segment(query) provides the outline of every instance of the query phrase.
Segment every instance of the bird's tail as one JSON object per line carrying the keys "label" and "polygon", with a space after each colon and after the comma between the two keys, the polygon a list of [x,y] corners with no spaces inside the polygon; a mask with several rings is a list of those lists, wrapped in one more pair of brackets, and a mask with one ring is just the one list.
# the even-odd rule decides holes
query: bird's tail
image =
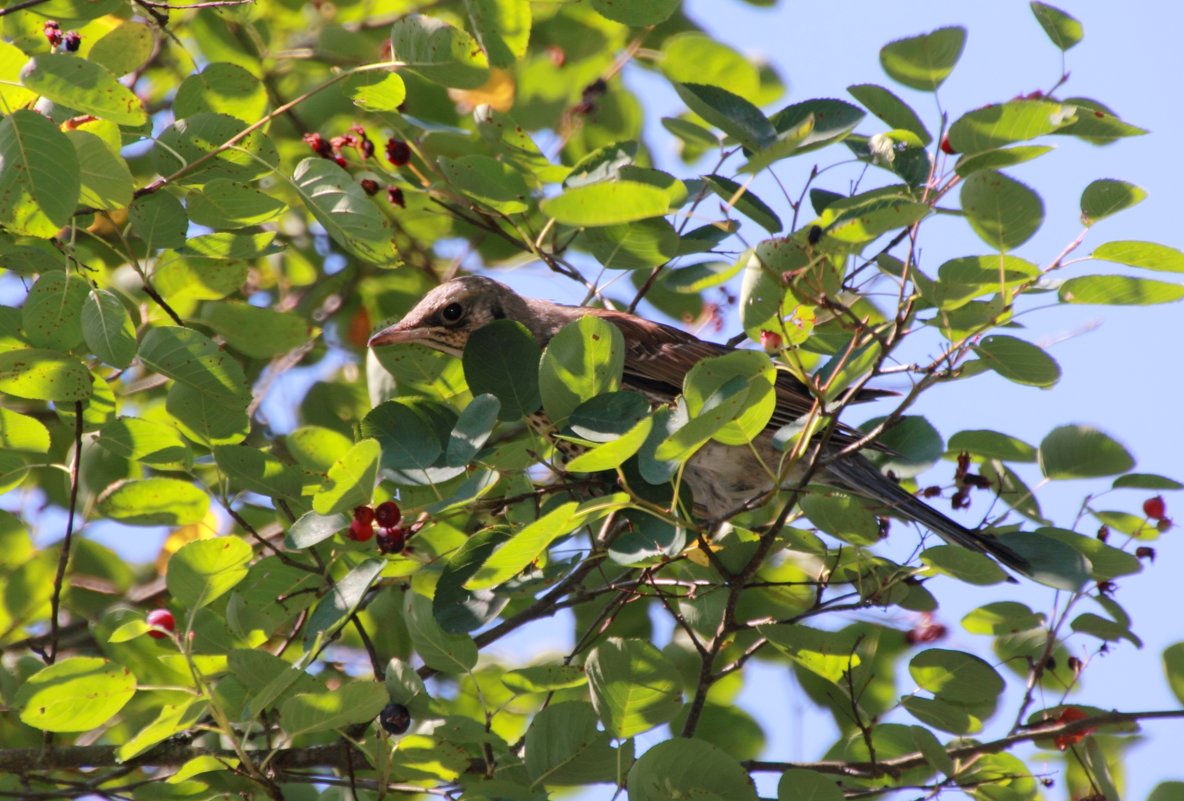
{"label": "bird's tail", "polygon": [[1023,574],[1030,574],[1031,564],[1016,551],[987,534],[967,528],[915,497],[879,471],[874,465],[861,455],[854,454],[835,460],[826,466],[827,478],[839,486],[885,507],[891,514],[920,523],[948,543],[992,556],[1005,565]]}

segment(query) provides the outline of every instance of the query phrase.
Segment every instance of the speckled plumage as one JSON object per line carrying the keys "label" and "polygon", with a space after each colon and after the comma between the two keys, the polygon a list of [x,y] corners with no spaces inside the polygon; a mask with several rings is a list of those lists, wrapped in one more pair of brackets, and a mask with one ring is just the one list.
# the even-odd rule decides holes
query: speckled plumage
{"label": "speckled plumage", "polygon": [[[641,392],[655,402],[672,403],[681,391],[684,374],[701,360],[733,351],[730,347],[701,340],[678,329],[626,313],[595,308],[573,307],[521,296],[502,283],[481,276],[465,276],[448,281],[429,292],[399,323],[381,330],[370,339],[371,347],[414,342],[460,357],[469,334],[495,319],[512,319],[524,325],[543,347],[566,324],[591,314],[613,323],[622,333],[626,346],[623,387]],[[808,388],[788,373],[779,370],[775,387],[777,406],[768,427],[749,447],[707,443],[688,462],[683,477],[694,493],[697,511],[712,519],[722,518],[772,491],[781,454],[772,444],[773,431],[810,413],[816,403]],[[1023,573],[1027,568],[1026,559],[985,534],[968,529],[909,494],[857,452],[829,461],[813,478],[869,499],[896,516],[918,522],[951,543],[991,555]],[[836,451],[861,436],[853,429],[840,425],[833,429],[827,446]],[[792,470],[781,478],[785,485],[801,478],[801,472]],[[877,395],[869,392],[856,400]]]}

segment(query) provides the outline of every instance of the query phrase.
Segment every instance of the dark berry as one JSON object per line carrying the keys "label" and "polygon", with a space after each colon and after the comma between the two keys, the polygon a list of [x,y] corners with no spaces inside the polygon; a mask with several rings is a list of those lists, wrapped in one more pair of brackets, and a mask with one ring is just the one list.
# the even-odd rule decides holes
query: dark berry
{"label": "dark berry", "polygon": [[402,189],[396,186],[392,186],[388,188],[387,193],[388,200],[392,205],[396,205],[402,208],[406,208],[405,196]]}
{"label": "dark berry", "polygon": [[821,239],[823,232],[822,226],[812,225],[807,234],[807,242],[812,246],[817,244]]}
{"label": "dark berry", "polygon": [[80,34],[74,31],[69,31],[64,36],[64,43],[67,51],[71,52],[75,52],[79,49],[82,42],[82,38]]}
{"label": "dark berry", "polygon": [[63,40],[63,35],[59,27],[59,22],[52,20],[47,20],[43,26],[43,33],[51,46],[55,48],[61,44]]}
{"label": "dark berry", "polygon": [[379,713],[379,722],[388,733],[394,735],[400,735],[406,732],[411,724],[411,715],[406,706],[396,703],[390,703]]}
{"label": "dark berry", "polygon": [[396,166],[402,166],[408,163],[411,157],[411,150],[407,142],[394,138],[386,140],[385,151],[388,161]]}
{"label": "dark berry", "polygon": [[[172,613],[167,609],[154,609],[147,614],[146,621],[149,625],[171,632],[175,631],[175,619]],[[162,639],[168,636],[165,631],[155,630],[149,630],[148,635],[156,639]]]}
{"label": "dark berry", "polygon": [[373,509],[368,506],[358,506],[353,511],[354,520],[367,524],[372,523],[375,515]]}
{"label": "dark berry", "polygon": [[396,502],[389,500],[378,505],[375,511],[375,520],[379,526],[389,529],[398,525],[401,519],[401,510]]}
{"label": "dark berry", "polygon": [[1140,546],[1136,548],[1135,553],[1136,557],[1141,559],[1145,558],[1154,563],[1156,553],[1154,548],[1147,546]]}
{"label": "dark berry", "polygon": [[1110,532],[1109,528],[1103,524],[1097,531],[1096,538],[1100,541],[1104,543],[1108,540]]}
{"label": "dark berry", "polygon": [[406,540],[406,530],[399,526],[395,526],[380,531],[377,537],[376,542],[379,551],[383,554],[397,554],[403,552]]}
{"label": "dark berry", "polygon": [[320,133],[311,132],[304,134],[302,138],[319,157],[331,157],[331,148],[329,142],[325,140]]}
{"label": "dark berry", "polygon": [[342,156],[338,155],[334,159],[338,166],[344,169],[347,167],[347,163],[346,159]]}
{"label": "dark berry", "polygon": [[372,522],[364,522],[356,519],[351,522],[348,535],[351,540],[358,542],[366,542],[374,536],[374,528]]}
{"label": "dark berry", "polygon": [[943,135],[940,145],[941,151],[949,155],[953,155],[957,153],[951,144],[948,135]]}
{"label": "dark berry", "polygon": [[360,184],[364,191],[370,196],[376,195],[380,189],[378,182],[368,178],[360,180]]}
{"label": "dark berry", "polygon": [[1143,511],[1148,518],[1156,520],[1162,520],[1166,514],[1166,505],[1162,496],[1156,496],[1147,500],[1143,504]]}

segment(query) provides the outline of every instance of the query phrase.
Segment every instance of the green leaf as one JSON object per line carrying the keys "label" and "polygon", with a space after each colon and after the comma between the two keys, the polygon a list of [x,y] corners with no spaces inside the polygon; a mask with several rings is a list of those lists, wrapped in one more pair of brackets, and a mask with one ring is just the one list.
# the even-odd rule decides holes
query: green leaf
{"label": "green leaf", "polygon": [[375,408],[363,419],[361,434],[378,441],[381,447],[383,467],[394,470],[425,469],[435,464],[442,451],[454,421],[447,421],[447,430],[441,431],[443,423],[427,404],[416,399],[386,401]]}
{"label": "green leaf", "polygon": [[1035,264],[1011,255],[997,254],[991,256],[961,257],[950,260],[941,265],[938,272],[938,280],[934,290],[935,299],[941,308],[949,310],[960,308],[975,298],[1000,293],[1023,284],[1036,282],[1041,276],[1041,269]]}
{"label": "green leaf", "polygon": [[1074,136],[1094,144],[1107,144],[1121,138],[1144,135],[1148,130],[1127,123],[1117,117],[1109,108],[1091,99],[1074,97],[1068,98],[1063,102],[1078,106],[1078,112],[1076,122],[1057,130],[1056,134]]}
{"label": "green leaf", "polygon": [[75,210],[81,189],[80,168],[75,150],[69,139],[50,120],[33,111],[20,109],[0,121],[0,163],[5,168],[0,171],[0,222],[13,233],[46,238],[52,237],[68,221]]}
{"label": "green leaf", "polygon": [[530,37],[532,17],[529,0],[465,0],[465,8],[477,38],[491,65],[500,68],[511,68],[516,60],[526,55]]}
{"label": "green leaf", "polygon": [[205,112],[224,114],[252,124],[265,115],[269,105],[266,89],[259,79],[242,67],[232,63],[217,62],[205,66],[200,73],[190,75],[181,82],[175,95],[173,108],[176,118],[184,118]]}
{"label": "green leaf", "polygon": [[[1162,781],[1155,786],[1147,797],[1147,801],[1184,801],[1184,782],[1176,781]],[[1184,698],[1184,694],[1177,692],[1177,698]]]}
{"label": "green leaf", "polygon": [[980,710],[951,702],[949,699],[932,699],[916,696],[906,696],[901,699],[901,706],[916,718],[929,726],[940,730],[962,735],[976,733],[982,730],[983,723]]}
{"label": "green leaf", "polygon": [[616,738],[627,738],[650,730],[673,719],[682,705],[681,681],[675,668],[657,648],[648,641],[610,637],[599,644],[588,657],[585,663],[593,705],[607,733]]}
{"label": "green leaf", "polygon": [[177,383],[170,387],[166,399],[166,409],[173,417],[173,421],[187,437],[207,447],[225,444],[235,444],[242,441],[250,431],[250,419],[246,412],[248,400],[241,398],[229,398],[207,394],[184,384]]}
{"label": "green leaf", "polygon": [[1078,615],[1070,623],[1071,631],[1087,634],[1108,642],[1114,642],[1122,639],[1126,639],[1139,648],[1144,644],[1127,626],[1089,612]]}
{"label": "green leaf", "polygon": [[701,739],[687,739],[679,737],[660,742],[647,750],[631,767],[627,780],[630,801],[668,801],[673,798],[701,798],[705,801],[757,801],[757,793],[749,774],[736,759],[717,747]]}
{"label": "green leaf", "polygon": [[1171,645],[1164,650],[1162,659],[1170,688],[1180,702],[1184,705],[1184,642]]}
{"label": "green leaf", "polygon": [[702,178],[710,188],[729,205],[756,222],[771,233],[779,233],[783,227],[782,221],[772,209],[757,196],[749,191],[747,186],[743,186],[725,177],[717,175],[706,175]]}
{"label": "green leaf", "polygon": [[338,532],[347,528],[352,517],[341,513],[337,513],[330,515],[321,515],[313,511],[309,511],[296,520],[288,529],[285,536],[286,544],[295,549],[305,549],[313,546],[333,536]]}
{"label": "green leaf", "polygon": [[921,555],[921,559],[924,564],[943,574],[948,575],[970,584],[984,586],[1001,583],[1007,579],[1007,574],[991,559],[984,554],[978,553],[962,547],[949,545],[940,545],[925,550]]}
{"label": "green leaf", "polygon": [[343,83],[344,91],[358,108],[373,112],[395,112],[406,100],[406,87],[402,77],[395,72],[384,72],[366,71],[352,74]]}
{"label": "green leaf", "polygon": [[989,458],[1017,462],[1035,462],[1037,457],[1037,450],[1028,443],[1011,436],[990,430],[966,430],[953,434],[948,443],[949,451],[955,453],[963,451]]}
{"label": "green leaf", "polygon": [[1066,303],[1115,305],[1146,305],[1175,302],[1184,297],[1184,285],[1120,275],[1087,275],[1069,279],[1061,285],[1058,291],[1059,298]]}
{"label": "green leaf", "polygon": [[329,160],[317,158],[306,158],[297,165],[292,180],[309,210],[337,243],[356,256],[368,262],[391,266],[396,260],[390,222],[356,181],[345,171]]}
{"label": "green leaf", "polygon": [[1128,451],[1119,443],[1097,429],[1082,425],[1065,425],[1055,429],[1042,440],[1039,450],[1039,463],[1044,476],[1053,479],[1093,478],[1128,472],[1136,464]]}
{"label": "green leaf", "polygon": [[565,467],[571,472],[593,472],[620,467],[626,460],[638,452],[648,437],[653,427],[653,418],[647,417],[639,421],[623,434],[616,438],[590,449],[569,461]]}
{"label": "green leaf", "polygon": [[487,394],[476,395],[460,414],[445,447],[445,460],[447,464],[457,466],[466,466],[473,460],[490,436],[497,421],[501,403],[494,396]]}
{"label": "green leaf", "polygon": [[986,151],[961,157],[955,165],[955,170],[959,176],[964,177],[981,170],[995,170],[1029,161],[1054,150],[1051,146],[1039,145],[1020,145],[1012,147]]}
{"label": "green leaf", "polygon": [[47,732],[82,732],[99,728],[117,714],[135,694],[137,679],[132,672],[120,664],[96,657],[71,657],[44,668],[29,676],[16,691],[14,705],[20,708],[20,720],[27,725]]}
{"label": "green leaf", "polygon": [[1106,544],[1094,537],[1087,537],[1068,530],[1049,527],[1042,527],[1036,530],[1040,536],[1056,540],[1073,548],[1086,557],[1090,566],[1090,577],[1096,581],[1106,581],[1123,576],[1137,574],[1143,570],[1143,564],[1135,555]]}
{"label": "green leaf", "polygon": [[531,198],[530,190],[520,171],[512,166],[483,155],[473,154],[454,159],[440,158],[438,163],[447,180],[464,195],[502,214],[516,214],[526,211],[529,207],[528,202]]}
{"label": "green leaf", "polygon": [[923,91],[935,91],[946,79],[958,61],[965,45],[966,33],[964,28],[953,26],[936,29],[931,33],[894,41],[883,47],[880,52],[880,62],[886,73],[893,79],[907,87]]}
{"label": "green leaf", "polygon": [[932,142],[932,136],[914,110],[896,95],[886,88],[873,84],[847,86],[847,91],[870,112],[883,121],[892,129],[901,129],[914,133],[925,147]]}
{"label": "green leaf", "polygon": [[154,46],[154,36],[151,28],[145,23],[125,22],[97,40],[91,48],[87,58],[104,67],[114,75],[121,76],[131,72],[145,64],[152,54]]}
{"label": "green leaf", "polygon": [[561,430],[565,427],[572,412],[582,403],[604,393],[617,391],[621,384],[625,354],[624,340],[620,330],[608,321],[593,315],[587,315],[561,329],[549,342],[538,363],[538,386],[542,405],[554,426]]}
{"label": "green leaf", "polygon": [[501,678],[502,683],[508,688],[516,693],[538,693],[583,686],[588,683],[583,666],[556,663],[529,666],[504,673]]}
{"label": "green leaf", "polygon": [[884,190],[874,190],[863,195],[837,200],[829,205],[820,216],[817,224],[825,230],[825,243],[842,250],[861,247],[888,232],[908,227],[928,216],[931,210],[927,204],[916,201],[902,193],[903,187],[889,187]]}
{"label": "green leaf", "polygon": [[830,632],[793,624],[765,624],[757,627],[762,636],[768,637],[769,642],[803,668],[833,683],[841,682],[845,673],[858,667],[861,663],[859,655],[855,653],[858,643],[856,637],[849,632]]}
{"label": "green leaf", "polygon": [[1076,45],[1083,37],[1083,26],[1077,19],[1056,7],[1034,0],[1029,4],[1036,19],[1054,45],[1063,51],[1067,51]]}
{"label": "green leaf", "polygon": [[193,329],[177,326],[157,326],[145,333],[139,352],[140,359],[148,367],[216,401],[242,401],[249,398],[242,367],[207,337]]}
{"label": "green leaf", "polygon": [[1147,197],[1146,191],[1139,187],[1124,181],[1109,179],[1099,179],[1090,183],[1083,192],[1080,202],[1083,220],[1087,225],[1091,225],[1101,219],[1138,204]]}
{"label": "green leaf", "polygon": [[21,78],[24,86],[55,102],[124,126],[141,126],[147,121],[147,115],[141,102],[133,92],[118,82],[115,76],[96,62],[63,53],[42,53],[34,56],[22,71]]}
{"label": "green leaf", "polygon": [[[229,141],[243,134],[248,124],[236,117],[212,112],[200,112],[191,116],[177,120],[160,134],[153,152],[157,170],[167,176],[184,171],[177,181],[182,184],[199,186],[219,178],[241,181],[251,181],[273,173],[278,162],[278,155],[275,146],[265,134],[257,129],[244,136],[232,147],[222,147]],[[199,166],[192,168],[188,165],[203,160]]]}
{"label": "green leaf", "polygon": [[181,251],[186,256],[194,255],[208,259],[237,260],[248,260],[279,253],[281,249],[271,245],[277,233],[273,231],[251,231],[242,233],[226,232],[217,232],[201,235],[188,239],[185,246]]}
{"label": "green leaf", "polygon": [[949,143],[955,152],[965,154],[975,154],[1030,140],[1051,133],[1075,121],[1076,107],[1046,100],[1024,100],[1020,99],[1000,104],[993,104],[967,112],[952,123],[948,131]]}
{"label": "green leaf", "polygon": [[1052,386],[1059,380],[1061,373],[1059,365],[1042,348],[1020,339],[1004,335],[992,335],[982,339],[973,349],[986,366],[1008,379],[1017,383],[1047,388]]}
{"label": "green leaf", "polygon": [[331,691],[299,694],[285,701],[280,707],[280,721],[285,732],[294,737],[316,732],[340,729],[352,724],[372,721],[388,703],[388,694],[382,682],[353,680]]}
{"label": "green leaf", "polygon": [[230,590],[246,577],[253,555],[252,546],[235,536],[221,536],[208,539],[192,541],[183,546],[169,559],[166,583],[172,599],[187,609],[196,609],[206,606]]}
{"label": "green leaf", "polygon": [[1031,189],[999,172],[983,170],[971,174],[963,183],[961,194],[962,207],[972,228],[985,242],[1001,251],[1010,251],[1028,241],[1036,232],[1044,218],[1044,208],[1040,197]]}
{"label": "green leaf", "polygon": [[126,161],[111,151],[100,137],[82,130],[72,130],[66,134],[75,150],[80,167],[81,188],[79,200],[83,205],[104,210],[120,209],[129,205],[133,198],[133,179]]}
{"label": "green leaf", "polygon": [[418,14],[407,14],[393,24],[390,35],[393,59],[414,70],[431,82],[462,89],[474,89],[484,84],[489,78],[488,60],[484,51],[468,33],[439,19]]}
{"label": "green leaf", "polygon": [[591,252],[604,267],[617,270],[640,269],[650,269],[664,264],[679,253],[681,239],[673,226],[665,218],[650,218],[633,223],[589,228],[584,230],[578,241],[580,247]]}
{"label": "green leaf", "polygon": [[82,333],[88,348],[104,363],[122,369],[130,365],[136,354],[138,345],[133,324],[122,301],[109,290],[95,289],[90,292],[81,310],[81,321]]}
{"label": "green leaf", "polygon": [[187,194],[187,208],[194,223],[216,229],[234,229],[257,225],[275,220],[288,209],[284,202],[246,183],[224,179],[216,179],[206,184],[204,190],[193,190]]}
{"label": "green leaf", "polygon": [[381,452],[380,444],[375,439],[363,439],[355,445],[329,469],[324,488],[313,497],[313,508],[318,514],[327,515],[349,511],[358,506],[369,504],[375,485]]}
{"label": "green leaf", "polygon": [[81,313],[89,295],[89,286],[85,279],[72,271],[57,270],[42,274],[31,289],[21,310],[22,326],[29,342],[35,346],[67,350],[79,344],[83,339]]}
{"label": "green leaf", "polygon": [[46,453],[50,446],[50,434],[45,425],[35,418],[4,408],[0,406],[0,451],[21,451],[35,453]]}
{"label": "green leaf", "polygon": [[296,313],[281,312],[248,304],[227,301],[222,303],[203,305],[201,319],[208,323],[212,329],[224,338],[231,347],[249,357],[259,359],[269,359],[288,352],[309,342],[311,338],[308,322]]}
{"label": "green leaf", "polygon": [[565,190],[562,194],[542,200],[539,205],[541,212],[561,223],[577,227],[614,225],[663,216],[669,211],[669,199],[667,193],[658,187],[635,181],[615,181],[579,186]]}
{"label": "green leaf", "polygon": [[572,501],[560,505],[516,533],[496,549],[463,585],[468,590],[490,589],[501,585],[521,572],[544,553],[553,541],[572,532],[576,526],[578,502]]}
{"label": "green leaf", "polygon": [[90,397],[92,392],[92,377],[87,368],[75,359],[59,351],[29,348],[20,348],[0,352],[0,393],[28,399],[62,402],[84,400]]}
{"label": "green leaf", "polygon": [[726,445],[747,445],[768,425],[776,406],[776,396],[773,388],[776,380],[775,370],[768,355],[754,351],[736,351],[725,355],[701,360],[688,371],[684,379],[683,394],[692,418],[696,418],[706,407],[709,399],[735,377],[747,382],[748,393],[743,403],[743,411],[712,434],[711,438]]}
{"label": "green leaf", "polygon": [[0,40],[0,106],[7,114],[29,104],[37,99],[37,93],[20,86],[20,70],[28,61],[28,55],[18,47],[5,40]]}
{"label": "green leaf", "polygon": [[591,0],[591,7],[605,17],[628,26],[639,27],[654,25],[663,22],[672,16],[680,4],[680,0],[629,0],[625,2],[610,0]]}
{"label": "green leaf", "polygon": [[[659,461],[683,462],[720,430],[739,416],[745,409],[745,403],[752,389],[752,383],[741,377],[734,377],[722,385],[706,399],[699,414],[682,424],[660,442],[652,456]],[[653,433],[660,434],[665,432],[659,426],[655,426]]]}
{"label": "green leaf", "polygon": [[200,488],[189,482],[165,477],[123,480],[109,486],[98,498],[98,511],[106,517],[131,525],[155,526],[160,525],[178,526],[194,524],[203,521],[209,507],[209,498]]}
{"label": "green leaf", "polygon": [[928,649],[916,655],[909,663],[909,673],[921,688],[933,693],[935,697],[956,705],[968,706],[993,705],[1004,688],[1004,681],[995,669],[981,658],[965,652],[942,649]]}
{"label": "green leaf", "polygon": [[471,670],[476,664],[479,656],[478,649],[472,638],[465,634],[447,633],[437,624],[432,612],[432,601],[413,591],[405,594],[404,613],[408,629],[415,651],[427,666],[449,675],[462,674]]}
{"label": "green leaf", "polygon": [[168,192],[163,190],[141,196],[133,201],[129,208],[129,219],[133,231],[137,237],[141,239],[149,250],[163,248],[179,248],[185,244],[189,222],[185,209],[177,199]]}
{"label": "green leaf", "polygon": [[810,493],[802,496],[799,501],[800,508],[818,528],[845,541],[860,545],[871,546],[880,540],[880,531],[876,518],[859,500],[852,496],[844,493],[823,494],[819,493]]}
{"label": "green leaf", "polygon": [[842,801],[844,796],[835,781],[829,777],[811,770],[793,769],[784,772],[778,782],[777,801]]}
{"label": "green leaf", "polygon": [[119,417],[103,425],[96,441],[102,448],[119,457],[163,469],[187,469],[192,465],[193,457],[192,451],[175,428],[163,423],[131,417]]}
{"label": "green leaf", "polygon": [[1184,489],[1184,484],[1173,479],[1155,474],[1137,473],[1130,473],[1117,477],[1112,484],[1114,489],[1127,488],[1163,490],[1177,490]]}
{"label": "green leaf", "polygon": [[[525,769],[536,786],[567,786],[618,781],[620,770],[631,761],[614,748],[609,733],[598,731],[596,714],[591,705],[584,701],[571,700],[552,704],[543,709],[534,717],[525,735],[526,751]],[[630,745],[623,745],[630,751]]]}
{"label": "green leaf", "polygon": [[723,88],[699,83],[674,83],[675,90],[690,110],[737,141],[750,150],[759,150],[774,143],[778,134],[773,125],[757,107],[747,100]]}
{"label": "green leaf", "polygon": [[253,447],[233,445],[214,447],[213,454],[219,468],[231,482],[232,487],[274,498],[298,499],[301,495],[302,475],[297,469],[285,464],[272,455]]}
{"label": "green leaf", "polygon": [[304,644],[307,651],[315,650],[319,643],[325,642],[334,635],[357,610],[386,565],[385,559],[367,559],[351,569],[343,578],[334,582],[309,617],[304,633]]}
{"label": "green leaf", "polygon": [[482,529],[466,539],[462,545],[450,555],[436,586],[432,602],[432,614],[443,631],[450,633],[466,633],[481,627],[499,614],[509,600],[508,596],[496,594],[488,590],[468,590],[463,585],[482,565],[496,546],[504,542],[509,534],[501,526],[491,526]]}
{"label": "green leaf", "polygon": [[1139,241],[1115,241],[1102,244],[1091,254],[1091,258],[1123,264],[1157,271],[1174,272],[1184,272],[1184,252],[1172,247],[1156,243]]}
{"label": "green leaf", "polygon": [[1003,601],[988,604],[971,611],[962,618],[963,628],[971,633],[997,636],[1016,633],[1042,627],[1045,622],[1045,616],[1032,611],[1027,605],[1017,602]]}
{"label": "green leaf", "polygon": [[[173,703],[166,703],[160,706],[159,712],[154,720],[138,730],[118,748],[117,754],[120,761],[129,760],[148,750],[153,746],[189,729],[209,711],[209,700],[202,698],[189,698]],[[226,767],[218,762],[218,770]]]}
{"label": "green leaf", "polygon": [[[659,69],[671,82],[691,82],[711,85],[727,89],[742,97],[754,97],[760,92],[760,74],[758,69],[751,61],[729,46],[697,31],[685,31],[665,38],[662,47],[662,57],[658,64]],[[714,147],[718,142],[714,136],[707,134],[707,139],[701,139],[701,143]],[[676,128],[686,121],[676,119],[674,123]]]}
{"label": "green leaf", "polygon": [[499,418],[504,421],[518,420],[538,410],[541,405],[538,368],[541,352],[536,340],[522,324],[511,320],[494,320],[471,334],[466,344],[462,360],[466,381],[474,395],[493,394],[501,404]]}

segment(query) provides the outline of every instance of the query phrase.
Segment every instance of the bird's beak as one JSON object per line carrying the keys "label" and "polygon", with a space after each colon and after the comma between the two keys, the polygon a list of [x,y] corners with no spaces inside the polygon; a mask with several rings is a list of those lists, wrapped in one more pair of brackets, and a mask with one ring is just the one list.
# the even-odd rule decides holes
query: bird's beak
{"label": "bird's beak", "polygon": [[420,337],[417,329],[409,326],[405,327],[403,322],[382,329],[368,339],[368,347],[372,348],[380,346],[399,344],[419,341]]}

